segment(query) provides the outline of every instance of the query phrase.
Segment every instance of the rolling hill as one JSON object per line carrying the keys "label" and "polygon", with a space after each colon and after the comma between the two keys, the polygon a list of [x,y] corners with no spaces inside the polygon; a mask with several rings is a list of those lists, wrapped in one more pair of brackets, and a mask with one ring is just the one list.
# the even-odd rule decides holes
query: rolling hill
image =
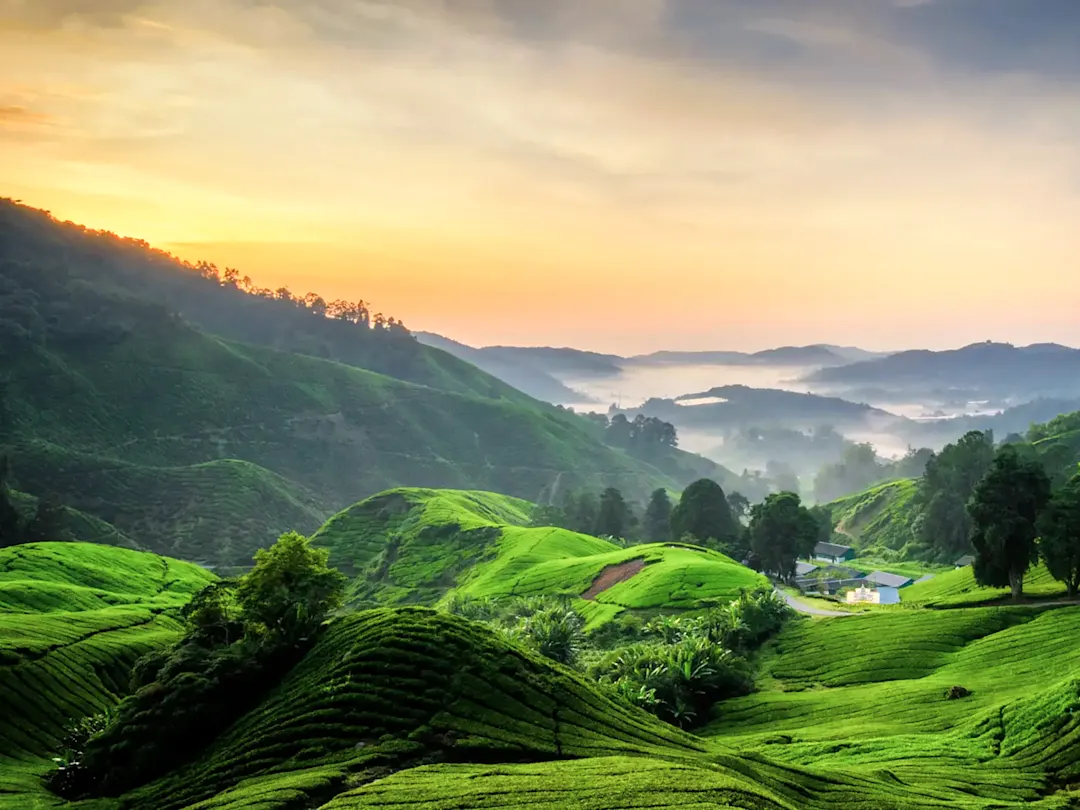
{"label": "rolling hill", "polygon": [[401,326],[376,328],[327,317],[306,305],[242,290],[138,243],[84,230],[10,203],[0,203],[0,341],[6,357],[0,376],[0,445],[10,448],[16,485],[34,496],[48,496],[110,523],[142,548],[219,565],[242,565],[285,529],[312,531],[338,509],[386,488],[401,485],[492,489],[532,499],[560,489],[618,487],[631,497],[643,498],[655,487],[679,488],[704,475],[727,481],[732,475],[716,464],[673,448],[647,461],[604,444],[602,431],[588,420],[533,399],[454,357],[419,344]]}
{"label": "rolling hill", "polygon": [[[551,527],[528,527],[531,504],[491,493],[441,490],[397,489],[376,495],[338,514],[313,536],[313,544],[330,549],[330,563],[355,577],[349,593],[354,604],[435,604],[452,590],[458,597],[474,599],[563,594],[574,597],[574,604],[594,628],[627,609],[687,609],[709,602],[728,602],[744,590],[767,586],[767,580],[721,554],[685,544],[645,544],[623,548],[607,540]],[[585,600],[580,598],[604,571],[630,565],[635,573]]]}
{"label": "rolling hill", "polygon": [[[24,569],[14,577],[47,585],[70,572],[72,588],[99,588],[120,598],[105,631],[93,605],[59,614],[18,613],[22,621],[40,622],[32,646],[24,643],[17,663],[0,662],[0,677],[55,672],[36,681],[25,711],[0,718],[0,808],[81,806],[91,810],[185,810],[405,808],[424,810],[558,806],[591,808],[736,807],[781,810],[966,808],[984,810],[1022,807],[1063,810],[1074,805],[1080,773],[1079,609],[980,608],[945,611],[902,610],[790,624],[762,651],[755,693],[726,701],[711,725],[696,737],[667,725],[571,670],[550,662],[480,625],[424,607],[380,608],[337,618],[300,663],[257,705],[190,763],[121,797],[69,805],[48,794],[39,780],[64,722],[111,704],[123,686],[108,675],[140,651],[169,638],[170,626],[125,625],[119,618],[145,600],[178,600],[210,575],[178,571],[172,587],[160,592],[163,570],[179,564],[141,553],[74,544],[19,549]],[[122,583],[95,580],[99,558],[78,569],[67,563],[88,551],[124,559]],[[515,504],[457,494],[452,499],[482,509],[515,510]],[[100,654],[93,678],[80,668]],[[969,693],[952,701],[945,695],[958,685]]]}

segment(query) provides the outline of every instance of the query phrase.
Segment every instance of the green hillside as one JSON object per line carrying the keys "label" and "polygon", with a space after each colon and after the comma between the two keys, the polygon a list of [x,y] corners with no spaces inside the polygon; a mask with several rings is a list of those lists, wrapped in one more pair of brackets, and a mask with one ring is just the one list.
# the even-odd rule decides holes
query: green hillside
{"label": "green hillside", "polygon": [[[902,602],[930,607],[950,607],[983,603],[1011,598],[1010,588],[994,588],[978,586],[975,580],[971,565],[934,575],[931,579],[905,587],[900,593]],[[1029,570],[1024,579],[1024,596],[1029,599],[1044,599],[1067,596],[1065,584],[1052,578],[1044,563],[1040,562]]]}
{"label": "green hillside", "polygon": [[[0,250],[0,339],[6,358],[0,378],[0,446],[10,447],[16,486],[33,495],[48,495],[116,526],[142,548],[222,565],[246,565],[254,549],[269,544],[283,529],[313,530],[335,511],[381,490],[400,485],[488,489],[530,499],[566,490],[612,486],[641,501],[656,487],[678,488],[705,474],[726,481],[730,473],[704,459],[669,447],[646,461],[603,443],[603,431],[584,418],[535,401],[447,355],[436,376],[420,374],[414,362],[402,362],[423,385],[305,353],[227,341],[198,330],[161,304],[117,292],[117,280],[133,270],[106,250],[88,277],[77,262],[58,267],[54,258],[6,259],[27,252]],[[405,336],[362,337],[363,358],[399,357]],[[260,298],[215,284],[211,296]],[[127,269],[114,279],[105,271],[114,259]],[[274,318],[274,301],[258,299],[270,309],[258,317]],[[336,323],[351,334],[365,331],[354,324]],[[349,358],[348,340],[334,338]],[[457,373],[466,382],[456,386],[447,380]]]}
{"label": "green hillside", "polygon": [[[1069,808],[1080,773],[1080,683],[1074,677],[1080,654],[1073,640],[1080,629],[1080,609],[909,611],[792,624],[763,653],[758,693],[725,702],[721,717],[699,738],[683,733],[619,701],[592,682],[508,642],[482,626],[424,608],[367,610],[336,622],[309,654],[258,707],[240,720],[196,761],[115,801],[105,799],[81,805],[96,810],[185,810],[404,808],[427,810],[462,808],[584,807],[590,810],[678,807],[772,808],[779,810],[969,808]],[[19,761],[0,760],[0,807],[60,807],[34,779],[48,762],[24,750]],[[960,684],[972,693],[958,700],[945,700],[944,691]]]}
{"label": "green hillside", "polygon": [[70,720],[106,709],[127,693],[131,668],[140,655],[171,643],[180,635],[181,625],[172,614],[214,576],[195,565],[127,549],[84,543],[33,543],[0,550],[0,691],[4,709],[0,714],[0,806],[20,807],[35,806],[23,799],[5,800],[8,791],[40,790],[36,776],[47,756],[54,754]]}
{"label": "green hillside", "polygon": [[625,609],[690,608],[705,600],[730,601],[742,590],[768,585],[767,580],[719,553],[681,544],[649,544],[622,548],[606,540],[561,529],[528,527],[531,504],[491,493],[442,490],[398,489],[370,498],[333,517],[312,539],[315,544],[331,549],[331,563],[357,577],[350,592],[354,602],[433,604],[453,587],[457,596],[474,599],[552,594],[582,595],[604,570],[638,560],[645,565],[637,574],[596,594],[595,603],[581,603],[577,606],[597,624]]}
{"label": "green hillside", "polygon": [[837,531],[849,538],[852,545],[861,551],[884,548],[901,551],[916,539],[913,524],[918,513],[913,503],[918,491],[918,481],[914,479],[904,479],[874,486],[868,490],[839,499],[827,505],[832,514]]}
{"label": "green hillside", "polygon": [[[1020,607],[947,611],[903,611],[871,614],[822,622],[801,622],[781,632],[763,658],[757,694],[725,702],[722,718],[706,731],[718,742],[799,767],[848,772],[888,782],[896,793],[877,807],[939,806],[1002,807],[1030,803],[1050,807],[1074,807],[1080,766],[1080,682],[1076,678],[1080,649],[1074,641],[1080,628],[1080,608],[1040,612]],[[950,701],[945,693],[956,685],[971,693]]]}

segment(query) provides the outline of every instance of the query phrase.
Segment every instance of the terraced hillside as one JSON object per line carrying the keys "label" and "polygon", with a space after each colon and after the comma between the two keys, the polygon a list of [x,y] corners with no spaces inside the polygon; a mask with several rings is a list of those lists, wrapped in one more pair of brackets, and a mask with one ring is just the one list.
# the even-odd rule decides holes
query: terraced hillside
{"label": "terraced hillside", "polygon": [[[253,345],[234,343],[201,332],[161,306],[90,287],[61,267],[7,262],[0,274],[0,320],[6,360],[0,382],[0,442],[11,447],[17,485],[34,495],[51,494],[115,525],[144,548],[230,566],[249,562],[253,548],[268,544],[284,529],[312,530],[336,510],[390,486],[481,487],[531,499],[560,488],[615,486],[637,499],[659,486],[676,489],[706,474],[724,480],[730,474],[708,461],[672,448],[649,463],[603,443],[601,432],[586,419],[530,399],[494,381],[490,396],[407,382],[342,363]],[[214,534],[226,538],[219,550],[206,547]]]}
{"label": "terraced hillside", "polygon": [[4,800],[8,792],[40,791],[37,775],[48,762],[47,757],[57,752],[68,721],[106,709],[126,693],[131,666],[142,654],[175,641],[181,626],[172,615],[194,592],[215,578],[198,566],[138,551],[86,543],[32,543],[0,550],[0,695],[4,704],[0,716],[0,806],[29,807],[28,800]]}
{"label": "terraced hillside", "polygon": [[[1010,588],[993,588],[980,586],[975,582],[972,566],[965,566],[933,576],[929,579],[904,588],[900,593],[902,602],[930,607],[953,607],[965,605],[975,605],[1012,598]],[[1065,584],[1052,578],[1044,563],[1040,563],[1029,570],[1024,579],[1024,594],[1026,599],[1043,600],[1066,597]]]}
{"label": "terraced hillside", "polygon": [[[1028,802],[1056,807],[1075,807],[1080,776],[1080,681],[1075,677],[1080,660],[1080,608],[1040,610],[1019,607],[877,613],[820,622],[802,622],[781,632],[764,656],[757,694],[725,702],[721,718],[706,731],[718,745],[731,746],[795,766],[855,773],[891,783],[898,806],[948,806],[997,807]],[[949,700],[946,692],[960,686],[971,694]]]}
{"label": "terraced hillside", "polygon": [[369,498],[334,517],[312,538],[314,543],[331,549],[331,563],[358,577],[352,587],[353,602],[433,604],[453,587],[460,597],[476,598],[564,594],[581,597],[604,571],[637,562],[634,574],[577,604],[594,626],[626,609],[689,608],[707,600],[728,601],[742,590],[767,585],[766,579],[719,553],[683,544],[650,544],[622,548],[606,540],[561,529],[528,527],[531,504],[494,493],[439,490],[397,489]]}

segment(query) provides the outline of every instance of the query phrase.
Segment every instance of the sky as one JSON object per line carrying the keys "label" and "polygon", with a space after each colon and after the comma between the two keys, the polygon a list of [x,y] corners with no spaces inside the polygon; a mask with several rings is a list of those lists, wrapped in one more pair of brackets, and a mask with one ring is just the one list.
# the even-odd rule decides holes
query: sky
{"label": "sky", "polygon": [[437,332],[471,344],[567,345],[622,354],[665,349],[747,349],[826,342],[880,349],[952,347],[983,340],[1080,342],[1080,0],[279,0],[0,0],[0,193],[70,220],[147,240],[182,257],[236,267],[258,284],[369,302],[415,329]]}

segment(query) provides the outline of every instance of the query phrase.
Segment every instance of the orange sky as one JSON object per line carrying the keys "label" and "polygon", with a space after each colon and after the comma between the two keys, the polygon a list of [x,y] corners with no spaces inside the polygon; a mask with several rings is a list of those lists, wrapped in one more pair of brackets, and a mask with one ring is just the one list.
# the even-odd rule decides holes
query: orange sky
{"label": "orange sky", "polygon": [[[932,17],[946,1],[619,0],[617,17],[605,3],[512,0],[290,0],[274,5],[231,0],[0,0],[0,192],[77,222],[143,238],[182,256],[236,266],[260,284],[366,300],[410,325],[472,343],[558,344],[629,353],[664,348],[753,348],[792,343],[833,342],[876,348],[943,347],[981,340],[1080,342],[1080,137],[1080,96],[1071,63],[1040,61],[1052,48],[1020,53],[972,20]],[[1064,22],[1046,18],[1047,38]],[[953,24],[964,38],[941,40]]]}

